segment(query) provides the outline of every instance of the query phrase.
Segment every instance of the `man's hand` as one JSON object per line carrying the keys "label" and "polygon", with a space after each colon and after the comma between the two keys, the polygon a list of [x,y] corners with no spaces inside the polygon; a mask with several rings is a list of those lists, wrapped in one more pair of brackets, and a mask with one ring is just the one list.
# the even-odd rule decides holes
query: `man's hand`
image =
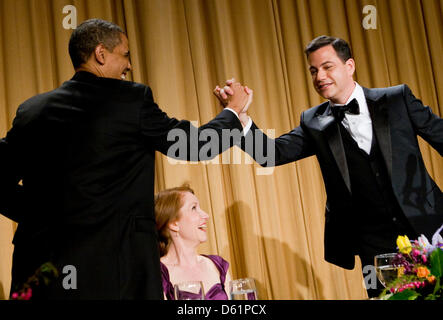
{"label": "man's hand", "polygon": [[[218,85],[214,90],[214,95],[218,98],[220,102],[223,107],[228,107],[236,111],[244,127],[249,120],[249,116],[247,115],[247,111],[253,99],[253,91],[246,86],[241,86],[241,84],[232,79],[226,81],[226,85],[221,89]],[[246,92],[246,100],[244,100],[245,94]]]}

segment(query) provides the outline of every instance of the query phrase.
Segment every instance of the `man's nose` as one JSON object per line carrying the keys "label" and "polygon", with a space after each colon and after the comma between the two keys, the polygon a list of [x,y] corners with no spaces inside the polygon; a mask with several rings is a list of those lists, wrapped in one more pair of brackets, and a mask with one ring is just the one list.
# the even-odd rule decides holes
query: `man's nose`
{"label": "man's nose", "polygon": [[317,81],[322,80],[326,78],[326,71],[321,69],[317,71],[316,75],[316,79]]}

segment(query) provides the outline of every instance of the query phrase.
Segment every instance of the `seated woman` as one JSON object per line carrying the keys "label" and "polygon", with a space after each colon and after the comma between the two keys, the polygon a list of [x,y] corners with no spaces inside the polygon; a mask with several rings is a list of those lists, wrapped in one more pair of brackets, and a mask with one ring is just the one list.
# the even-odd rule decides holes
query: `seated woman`
{"label": "seated woman", "polygon": [[228,272],[229,263],[221,257],[216,255],[199,255],[196,248],[207,239],[207,226],[208,214],[200,208],[198,199],[188,184],[184,186],[165,190],[158,193],[155,198],[155,206],[156,224],[159,235],[162,281],[165,298],[169,300],[174,300],[174,284],[187,281],[202,281],[206,300],[227,300],[228,296],[225,289],[230,280]]}

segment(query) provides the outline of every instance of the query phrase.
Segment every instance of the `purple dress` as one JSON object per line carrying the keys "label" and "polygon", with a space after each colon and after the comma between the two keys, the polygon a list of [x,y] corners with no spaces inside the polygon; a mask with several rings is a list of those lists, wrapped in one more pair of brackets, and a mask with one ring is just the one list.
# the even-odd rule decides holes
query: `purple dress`
{"label": "purple dress", "polygon": [[[220,274],[220,283],[215,284],[206,292],[205,296],[205,300],[228,300],[228,297],[224,287],[225,280],[229,265],[229,263],[221,257],[216,255],[202,255],[208,258],[214,263],[218,270]],[[160,263],[161,270],[162,276],[162,280],[163,290],[165,294],[167,300],[175,300],[174,293],[174,288],[170,280],[169,273],[167,267],[161,261]]]}

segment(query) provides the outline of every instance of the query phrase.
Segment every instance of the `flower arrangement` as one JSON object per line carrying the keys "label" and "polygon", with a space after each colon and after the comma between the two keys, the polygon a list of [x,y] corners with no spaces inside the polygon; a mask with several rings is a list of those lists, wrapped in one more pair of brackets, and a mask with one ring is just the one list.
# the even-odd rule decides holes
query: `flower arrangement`
{"label": "flower arrangement", "polygon": [[38,293],[44,290],[48,287],[50,283],[58,277],[59,273],[55,266],[50,262],[46,262],[40,266],[32,276],[17,290],[11,294],[11,300],[30,300],[38,296]]}
{"label": "flower arrangement", "polygon": [[443,300],[443,289],[441,281],[443,274],[443,239],[440,233],[443,229],[443,224],[432,237],[432,243],[422,234],[418,239],[411,242],[407,236],[398,236],[397,240],[398,252],[394,258],[392,263],[397,269],[398,274],[396,279],[386,284],[385,290],[381,293],[380,298],[387,300],[413,300],[417,299],[432,300]]}

